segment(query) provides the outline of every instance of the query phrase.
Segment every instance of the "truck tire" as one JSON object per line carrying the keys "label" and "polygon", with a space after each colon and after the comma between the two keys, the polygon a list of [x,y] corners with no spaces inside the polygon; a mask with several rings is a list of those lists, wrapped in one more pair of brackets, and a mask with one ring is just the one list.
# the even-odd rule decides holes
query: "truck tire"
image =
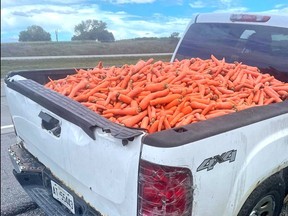
{"label": "truck tire", "polygon": [[277,173],[270,177],[259,185],[250,195],[246,201],[237,216],[279,216],[282,208],[284,199],[285,191],[285,184],[283,179],[279,173]]}

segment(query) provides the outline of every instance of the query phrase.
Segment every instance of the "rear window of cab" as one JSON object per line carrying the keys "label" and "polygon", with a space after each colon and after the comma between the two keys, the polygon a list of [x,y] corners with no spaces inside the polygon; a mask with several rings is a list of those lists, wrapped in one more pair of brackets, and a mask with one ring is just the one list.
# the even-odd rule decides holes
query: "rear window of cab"
{"label": "rear window of cab", "polygon": [[246,64],[258,67],[264,72],[268,72],[283,81],[288,81],[288,28],[275,27],[259,25],[236,23],[194,23],[189,28],[183,38],[174,58],[180,60],[186,58],[197,57],[205,59],[210,58],[211,53],[219,59],[225,58],[225,62],[242,62]]}

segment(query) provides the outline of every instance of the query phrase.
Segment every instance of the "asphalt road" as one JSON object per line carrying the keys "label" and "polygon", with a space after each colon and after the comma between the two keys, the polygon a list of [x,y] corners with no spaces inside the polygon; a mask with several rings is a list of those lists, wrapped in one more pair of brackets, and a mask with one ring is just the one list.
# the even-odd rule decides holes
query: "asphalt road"
{"label": "asphalt road", "polygon": [[1,216],[12,216],[16,215],[27,216],[44,216],[45,214],[38,207],[30,198],[22,188],[13,175],[12,172],[13,167],[8,154],[8,147],[16,142],[16,137],[13,129],[8,107],[5,95],[3,88],[3,83],[1,80]]}
{"label": "asphalt road", "polygon": [[[8,147],[16,142],[16,138],[12,124],[3,86],[3,82],[1,79],[1,216],[38,216],[46,216],[43,212],[30,198],[22,188],[15,178],[12,173],[13,167],[8,154]],[[283,208],[283,213],[279,216],[288,216],[288,205]]]}

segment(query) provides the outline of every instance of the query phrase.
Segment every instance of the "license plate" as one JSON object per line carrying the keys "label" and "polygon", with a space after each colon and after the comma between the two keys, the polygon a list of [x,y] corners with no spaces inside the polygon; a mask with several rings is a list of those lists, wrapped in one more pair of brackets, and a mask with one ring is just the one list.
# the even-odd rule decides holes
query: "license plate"
{"label": "license plate", "polygon": [[64,205],[74,214],[75,214],[74,201],[74,199],[72,195],[70,194],[63,188],[59,185],[53,181],[51,179],[51,182],[52,194],[55,199],[59,201]]}

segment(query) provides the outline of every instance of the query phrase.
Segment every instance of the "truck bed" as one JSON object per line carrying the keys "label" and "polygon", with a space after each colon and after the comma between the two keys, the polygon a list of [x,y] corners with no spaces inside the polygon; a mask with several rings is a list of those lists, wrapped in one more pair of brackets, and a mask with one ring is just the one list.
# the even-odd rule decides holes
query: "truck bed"
{"label": "truck bed", "polygon": [[[108,120],[69,98],[44,87],[44,84],[50,79],[61,78],[74,73],[75,69],[63,69],[61,70],[48,70],[17,72],[11,72],[5,80],[8,102],[17,135],[24,148],[28,150],[40,163],[45,165],[51,180],[57,175],[57,182],[73,194],[75,193],[75,204],[79,196],[94,209],[90,210],[112,215],[135,215],[137,211],[137,196],[139,164],[139,159],[165,165],[190,167],[193,177],[193,182],[201,186],[194,189],[195,199],[202,199],[205,193],[197,194],[198,189],[212,190],[208,186],[205,170],[211,168],[200,165],[202,160],[218,152],[219,156],[224,152],[236,151],[242,144],[246,153],[238,151],[237,162],[228,168],[235,170],[240,169],[245,160],[245,154],[249,155],[253,153],[255,148],[260,147],[248,141],[239,141],[244,138],[237,135],[242,133],[246,140],[253,135],[252,130],[258,133],[258,127],[266,128],[270,123],[278,127],[283,126],[284,138],[278,134],[281,142],[285,140],[285,121],[288,111],[288,101],[264,106],[255,107],[207,120],[150,134],[142,130],[121,126]],[[193,158],[193,163],[189,165],[193,152],[202,152],[205,142],[205,150],[200,158]],[[193,203],[194,212],[206,212],[204,206]],[[48,128],[44,125],[56,119],[56,124],[60,129]],[[233,144],[224,138],[234,133]],[[236,207],[232,205],[226,212],[238,211]],[[282,163],[282,159],[278,158],[275,163]],[[219,173],[211,172],[211,179],[214,174],[219,176]],[[222,167],[227,168],[229,163],[225,163]],[[211,208],[220,208],[220,206],[211,206]],[[224,212],[224,205],[219,212]],[[243,181],[241,176],[238,181]],[[227,202],[229,197],[222,202]],[[213,193],[219,193],[216,189]],[[256,177],[261,179],[261,175]],[[218,177],[217,181],[222,179]],[[227,183],[233,185],[233,182]]]}
{"label": "truck bed", "polygon": [[[65,96],[44,87],[44,85],[51,79],[60,79],[72,74],[76,74],[75,69],[52,69],[50,70],[39,70],[27,71],[11,72],[5,80],[6,86],[20,93],[68,121],[81,127],[91,138],[95,139],[93,130],[97,127],[101,128],[105,131],[110,133],[113,137],[124,140],[131,139],[140,135],[144,132],[134,128],[123,127],[122,125],[116,124],[90,110],[79,103]],[[264,106],[255,107],[228,115],[223,116],[219,118],[207,120],[173,129],[164,131],[155,135],[151,134],[145,136],[145,140],[154,139],[153,137],[157,137],[161,142],[152,142],[154,146],[158,143],[163,147],[176,146],[182,145],[185,138],[185,143],[198,140],[210,136],[233,129],[247,125],[276,116],[283,114],[288,113],[288,102],[287,100],[280,103],[276,103]],[[180,140],[175,134],[185,131],[194,131],[193,136],[190,134],[186,137],[182,135]],[[10,81],[10,77],[15,75],[19,75],[26,79],[14,81]],[[217,123],[217,127],[213,125]]]}

